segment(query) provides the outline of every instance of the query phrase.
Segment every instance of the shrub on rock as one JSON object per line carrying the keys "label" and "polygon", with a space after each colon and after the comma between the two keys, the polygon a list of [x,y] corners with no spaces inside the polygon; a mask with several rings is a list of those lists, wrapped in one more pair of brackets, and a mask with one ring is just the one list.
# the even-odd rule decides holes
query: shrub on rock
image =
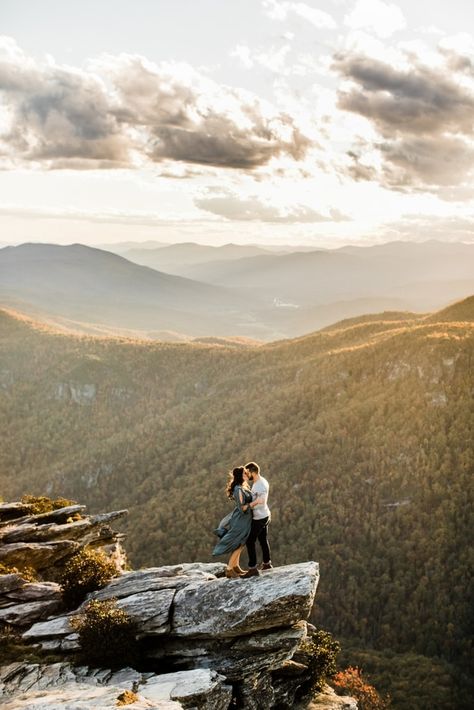
{"label": "shrub on rock", "polygon": [[309,668],[311,675],[311,691],[316,692],[321,691],[327,680],[334,676],[337,670],[336,663],[338,654],[340,650],[340,644],[327,632],[321,629],[317,629],[309,636],[304,640],[293,657],[293,660],[304,664]]}
{"label": "shrub on rock", "polygon": [[38,577],[36,571],[32,567],[28,566],[18,567],[10,565],[5,564],[0,561],[0,575],[13,574],[19,574],[25,581],[30,582],[36,582]]}
{"label": "shrub on rock", "polygon": [[77,552],[67,561],[66,566],[59,580],[62,588],[63,600],[68,609],[77,608],[84,600],[88,593],[98,590],[107,584],[117,573],[116,567],[103,552],[85,548]]}
{"label": "shrub on rock", "polygon": [[86,606],[83,614],[72,618],[71,624],[79,636],[80,651],[81,661],[91,666],[112,668],[130,666],[135,667],[139,660],[139,649],[137,637],[138,627],[135,621],[124,611],[117,606],[114,599],[105,601],[92,600]]}
{"label": "shrub on rock", "polygon": [[63,498],[52,499],[46,496],[23,495],[20,502],[31,506],[31,513],[35,515],[50,512],[61,508],[68,507],[75,504],[75,501]]}

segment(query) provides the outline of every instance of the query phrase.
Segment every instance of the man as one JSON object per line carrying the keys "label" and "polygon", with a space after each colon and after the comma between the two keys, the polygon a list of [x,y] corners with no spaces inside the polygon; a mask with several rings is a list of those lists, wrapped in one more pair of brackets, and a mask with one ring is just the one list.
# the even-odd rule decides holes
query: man
{"label": "man", "polygon": [[260,574],[257,567],[256,548],[256,541],[259,541],[262,551],[263,559],[262,570],[267,570],[272,568],[270,553],[270,549],[267,536],[270,517],[270,511],[267,504],[269,491],[269,483],[264,477],[260,475],[260,467],[254,462],[249,462],[244,467],[248,475],[249,479],[252,483],[252,493],[253,499],[250,505],[252,512],[252,521],[251,530],[246,543],[249,561],[249,569],[241,578],[246,579]]}

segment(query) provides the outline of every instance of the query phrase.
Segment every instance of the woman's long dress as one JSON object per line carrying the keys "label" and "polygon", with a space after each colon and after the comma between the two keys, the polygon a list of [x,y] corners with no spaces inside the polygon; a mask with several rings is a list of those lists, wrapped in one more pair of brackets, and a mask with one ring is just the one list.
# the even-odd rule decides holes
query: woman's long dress
{"label": "woman's long dress", "polygon": [[[252,500],[252,495],[250,491],[240,486],[234,486],[233,495],[236,506],[230,518],[228,531],[223,536],[216,545],[212,553],[215,556],[232,552],[245,543],[249,535],[252,521],[252,515],[250,507],[246,511],[242,511],[242,505],[248,505]],[[240,492],[242,492],[244,501],[242,504],[240,501]]]}

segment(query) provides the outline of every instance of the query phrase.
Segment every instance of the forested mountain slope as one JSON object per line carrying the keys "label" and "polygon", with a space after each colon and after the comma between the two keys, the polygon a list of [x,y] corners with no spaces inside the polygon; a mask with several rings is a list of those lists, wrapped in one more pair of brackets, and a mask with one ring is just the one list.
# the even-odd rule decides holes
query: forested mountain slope
{"label": "forested mountain slope", "polygon": [[135,566],[209,559],[214,540],[211,530],[228,507],[223,494],[227,468],[254,458],[271,482],[273,560],[277,564],[315,559],[322,565],[316,621],[336,634],[368,646],[437,655],[462,666],[470,652],[472,576],[473,446],[474,297],[426,319],[397,313],[354,319],[299,339],[242,349],[213,345],[179,345],[58,335],[2,312],[0,320],[0,418],[3,443],[0,452],[0,490],[6,499],[25,493],[47,493],[80,499],[92,509],[129,507],[128,544]]}

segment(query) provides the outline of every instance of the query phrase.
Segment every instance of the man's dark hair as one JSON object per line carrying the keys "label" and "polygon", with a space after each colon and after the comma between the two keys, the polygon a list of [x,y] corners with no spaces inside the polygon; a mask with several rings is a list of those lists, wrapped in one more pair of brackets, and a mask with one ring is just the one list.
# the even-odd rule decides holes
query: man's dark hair
{"label": "man's dark hair", "polygon": [[260,474],[260,469],[259,465],[254,462],[250,462],[245,465],[245,470],[246,468],[249,472],[254,473]]}

